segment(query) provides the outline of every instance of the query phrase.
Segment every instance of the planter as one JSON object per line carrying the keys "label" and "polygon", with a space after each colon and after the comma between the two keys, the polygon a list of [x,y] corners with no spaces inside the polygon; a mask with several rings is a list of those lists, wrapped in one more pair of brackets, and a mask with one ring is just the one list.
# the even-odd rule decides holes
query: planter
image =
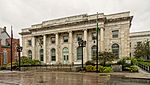
{"label": "planter", "polygon": [[122,65],[112,65],[112,70],[115,72],[121,72],[122,70]]}

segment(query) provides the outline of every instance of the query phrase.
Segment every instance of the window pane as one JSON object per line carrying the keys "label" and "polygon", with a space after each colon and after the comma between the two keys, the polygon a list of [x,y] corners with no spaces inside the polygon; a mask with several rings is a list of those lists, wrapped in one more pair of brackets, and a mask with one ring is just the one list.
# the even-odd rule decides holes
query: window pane
{"label": "window pane", "polygon": [[32,46],[32,41],[30,40],[28,40],[28,46]]}
{"label": "window pane", "polygon": [[56,61],[56,57],[55,50],[53,47],[51,50],[51,61]]}
{"label": "window pane", "polygon": [[93,32],[92,35],[92,40],[95,40],[96,38],[96,32]]}
{"label": "window pane", "polygon": [[113,44],[112,47],[112,51],[115,56],[119,57],[119,45],[117,44]]}
{"label": "window pane", "polygon": [[114,38],[118,38],[118,35],[119,31],[118,30],[114,30],[113,32],[112,30],[112,37]]}
{"label": "window pane", "polygon": [[64,38],[63,36],[64,42],[68,42],[68,36],[64,36]]}
{"label": "window pane", "polygon": [[30,49],[28,52],[28,56],[31,60],[32,58],[32,51]]}
{"label": "window pane", "polygon": [[43,53],[43,49],[41,49],[40,52],[40,61],[43,61],[43,55],[44,57]]}
{"label": "window pane", "polygon": [[96,55],[96,45],[94,45],[93,47],[92,45],[91,51],[92,57],[95,57]]}
{"label": "window pane", "polygon": [[77,50],[77,60],[82,60],[82,47],[78,47]]}
{"label": "window pane", "polygon": [[82,40],[82,34],[77,34],[77,40],[78,42],[81,38]]}
{"label": "window pane", "polygon": [[55,43],[55,37],[51,37],[51,43]]}

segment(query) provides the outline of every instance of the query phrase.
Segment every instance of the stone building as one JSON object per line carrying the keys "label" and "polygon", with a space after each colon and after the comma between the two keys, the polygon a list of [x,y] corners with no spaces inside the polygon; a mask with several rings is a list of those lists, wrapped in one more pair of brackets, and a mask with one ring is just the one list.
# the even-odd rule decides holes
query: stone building
{"label": "stone building", "polygon": [[81,49],[78,44],[78,39],[81,38],[86,41],[86,47],[84,47],[83,52],[84,58],[84,62],[91,60],[92,57],[96,55],[96,44],[95,40],[96,36],[96,20],[98,20],[98,23],[100,30],[98,31],[99,33],[98,41],[99,41],[98,45],[99,51],[112,51],[119,58],[129,56],[130,52],[130,43],[129,32],[133,16],[130,16],[130,12],[123,12],[121,13],[112,14],[108,15],[104,15],[104,13],[99,13],[98,15],[98,19],[97,18],[97,14],[90,15],[86,14],[79,15],[67,17],[45,21],[39,24],[31,25],[31,27],[23,29],[21,33],[22,37],[23,55],[29,57],[33,59],[37,59],[41,61],[46,64],[60,64],[58,63],[65,64],[80,64],[82,55]]}
{"label": "stone building", "polygon": [[[11,62],[11,58],[10,51],[11,53],[10,47],[11,43],[11,39],[9,35],[6,30],[6,27],[2,28],[0,28],[0,65],[4,65],[10,63]],[[19,39],[12,39],[12,45],[13,43],[12,47],[13,51],[12,56],[12,61],[16,61],[18,59],[17,50],[16,48],[19,43]]]}
{"label": "stone building", "polygon": [[[134,55],[135,47],[139,44],[143,43],[150,42],[150,31],[142,31],[140,32],[134,32],[130,33],[130,41],[131,39],[130,43],[131,55],[129,56],[133,57]],[[149,44],[150,46],[150,43]]]}

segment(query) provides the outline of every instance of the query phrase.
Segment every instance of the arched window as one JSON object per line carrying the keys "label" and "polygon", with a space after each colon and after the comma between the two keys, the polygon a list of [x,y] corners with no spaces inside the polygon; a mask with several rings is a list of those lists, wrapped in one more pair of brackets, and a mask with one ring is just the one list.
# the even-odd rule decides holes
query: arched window
{"label": "arched window", "polygon": [[119,45],[115,43],[115,44],[112,45],[112,53],[117,57],[119,57]]}
{"label": "arched window", "polygon": [[28,50],[28,55],[29,59],[32,59],[32,51],[30,50]]}
{"label": "arched window", "polygon": [[82,58],[82,47],[78,47],[77,50],[77,60],[81,60]]}
{"label": "arched window", "polygon": [[91,48],[91,55],[92,57],[96,57],[96,45],[93,45]]}
{"label": "arched window", "polygon": [[63,53],[63,58],[64,62],[67,62],[69,58],[68,59],[69,51],[67,47],[66,47],[62,49],[64,50],[62,51]]}
{"label": "arched window", "polygon": [[43,49],[40,49],[40,61],[43,61],[44,54],[43,53]]}
{"label": "arched window", "polygon": [[51,51],[51,61],[56,61],[56,53],[55,48],[52,48]]}

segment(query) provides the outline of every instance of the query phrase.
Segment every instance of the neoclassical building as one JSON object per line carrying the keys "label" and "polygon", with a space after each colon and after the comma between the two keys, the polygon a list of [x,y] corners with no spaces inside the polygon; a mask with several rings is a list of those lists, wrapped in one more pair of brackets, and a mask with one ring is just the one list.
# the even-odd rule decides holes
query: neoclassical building
{"label": "neoclassical building", "polygon": [[[47,21],[43,21],[43,22],[39,24],[31,25],[31,27],[23,29],[21,33],[22,37],[22,42],[23,50],[22,54],[23,56],[27,56],[33,59],[37,59],[41,61],[46,64],[60,64],[58,63],[65,64],[81,64],[82,50],[80,46],[79,48],[78,42],[79,38],[81,38],[86,41],[86,45],[83,49],[84,62],[85,62],[92,59],[92,57],[96,55],[96,20],[99,20],[98,21],[99,28],[98,35],[99,35],[98,40],[98,44],[99,52],[106,51],[110,51],[114,53],[118,58],[123,57],[129,56],[130,54],[130,40],[129,36],[130,32],[129,32],[133,16],[130,16],[130,12],[122,12],[120,13],[112,14],[108,15],[104,15],[104,13],[95,14],[91,15],[85,14],[73,16],[66,17]],[[98,15],[98,19],[97,19],[97,15]]]}
{"label": "neoclassical building", "polygon": [[130,33],[130,41],[131,39],[130,44],[131,52],[130,56],[133,57],[134,55],[135,47],[139,44],[149,42],[149,46],[150,44],[150,31],[143,31],[139,32],[134,32]]}

